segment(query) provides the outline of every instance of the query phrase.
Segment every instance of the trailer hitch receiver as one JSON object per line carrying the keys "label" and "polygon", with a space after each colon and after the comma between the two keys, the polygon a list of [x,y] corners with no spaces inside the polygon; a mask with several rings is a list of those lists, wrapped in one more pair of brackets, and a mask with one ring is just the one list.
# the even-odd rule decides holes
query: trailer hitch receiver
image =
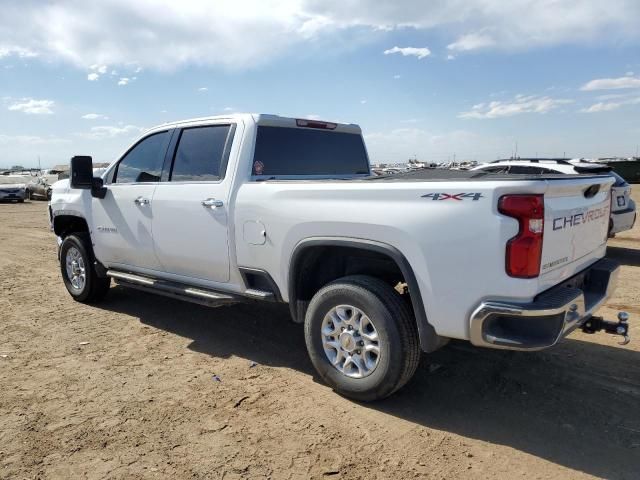
{"label": "trailer hitch receiver", "polygon": [[618,312],[618,322],[605,320],[603,317],[599,317],[593,316],[586,321],[582,326],[583,332],[591,334],[604,330],[607,333],[615,335],[619,335],[623,337],[623,342],[617,342],[621,345],[627,345],[630,341],[628,320],[630,315],[626,312]]}

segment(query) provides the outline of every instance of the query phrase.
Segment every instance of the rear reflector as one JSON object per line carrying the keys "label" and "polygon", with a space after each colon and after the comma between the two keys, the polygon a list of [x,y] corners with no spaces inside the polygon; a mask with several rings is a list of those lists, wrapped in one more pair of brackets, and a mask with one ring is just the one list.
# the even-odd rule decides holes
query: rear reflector
{"label": "rear reflector", "polygon": [[508,241],[506,247],[506,271],[509,276],[520,278],[533,278],[539,276],[542,250],[544,225],[544,200],[543,195],[537,194],[533,195],[505,195],[500,198],[498,206],[499,212],[510,217],[517,219],[519,223],[519,233]]}
{"label": "rear reflector", "polygon": [[299,127],[313,128],[322,129],[333,130],[337,128],[337,123],[324,122],[312,120],[300,119],[296,119],[296,125]]}

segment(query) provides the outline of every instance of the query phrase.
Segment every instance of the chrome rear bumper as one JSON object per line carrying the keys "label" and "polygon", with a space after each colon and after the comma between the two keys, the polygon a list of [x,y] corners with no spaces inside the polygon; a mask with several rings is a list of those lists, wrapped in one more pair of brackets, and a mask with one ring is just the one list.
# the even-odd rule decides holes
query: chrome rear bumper
{"label": "chrome rear bumper", "polygon": [[550,347],[581,325],[599,308],[614,290],[619,270],[618,262],[607,259],[602,259],[585,270],[556,286],[540,294],[530,303],[514,303],[502,301],[485,301],[472,313],[470,321],[470,340],[473,345],[492,348],[518,350],[538,350]]}

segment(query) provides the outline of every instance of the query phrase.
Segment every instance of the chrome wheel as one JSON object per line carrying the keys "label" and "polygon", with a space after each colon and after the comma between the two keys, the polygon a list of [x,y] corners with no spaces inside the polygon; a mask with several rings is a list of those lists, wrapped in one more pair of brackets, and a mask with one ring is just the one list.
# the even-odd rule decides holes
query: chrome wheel
{"label": "chrome wheel", "polygon": [[362,378],[371,374],[379,363],[380,353],[380,347],[378,333],[372,321],[362,310],[350,305],[339,305],[330,310],[324,317],[321,328],[323,349],[332,366],[345,375],[352,378]]}
{"label": "chrome wheel", "polygon": [[75,290],[81,291],[84,289],[86,282],[86,272],[84,260],[79,250],[75,247],[70,247],[67,251],[65,257],[66,272],[68,279]]}

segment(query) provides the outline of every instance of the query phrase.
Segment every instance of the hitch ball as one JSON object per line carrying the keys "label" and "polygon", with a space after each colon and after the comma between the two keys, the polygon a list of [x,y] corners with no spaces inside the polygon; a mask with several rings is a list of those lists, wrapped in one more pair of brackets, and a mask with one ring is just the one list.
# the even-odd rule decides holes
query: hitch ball
{"label": "hitch ball", "polygon": [[619,321],[623,323],[627,323],[629,318],[629,314],[626,312],[622,311],[618,313],[617,317]]}

